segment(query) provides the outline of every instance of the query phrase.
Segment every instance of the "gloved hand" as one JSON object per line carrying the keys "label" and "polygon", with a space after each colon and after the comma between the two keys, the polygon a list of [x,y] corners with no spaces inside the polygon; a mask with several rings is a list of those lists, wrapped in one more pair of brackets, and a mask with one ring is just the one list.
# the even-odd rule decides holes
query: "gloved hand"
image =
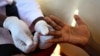
{"label": "gloved hand", "polygon": [[30,31],[28,27],[23,21],[18,19],[17,17],[11,16],[12,17],[7,17],[3,24],[4,28],[5,28],[11,31],[12,36],[15,46],[21,50],[22,51],[26,53],[28,53],[32,51],[34,51],[37,46],[38,41],[37,37],[38,35],[37,31],[34,35],[34,38]]}
{"label": "gloved hand", "polygon": [[46,41],[53,38],[53,36],[47,36],[48,32],[49,34],[49,29],[51,31],[55,30],[43,20],[38,21],[35,25],[35,28],[34,28],[36,32],[40,33],[40,36],[39,41],[40,39],[39,47],[40,49],[44,49],[48,48],[53,44],[49,43],[46,43]]}

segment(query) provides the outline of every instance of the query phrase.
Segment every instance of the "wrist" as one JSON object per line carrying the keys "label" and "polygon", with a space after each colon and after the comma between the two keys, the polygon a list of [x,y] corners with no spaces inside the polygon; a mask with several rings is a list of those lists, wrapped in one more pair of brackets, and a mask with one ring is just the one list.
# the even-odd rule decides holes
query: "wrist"
{"label": "wrist", "polygon": [[0,26],[4,27],[3,26],[3,23],[7,17],[3,15],[0,14]]}
{"label": "wrist", "polygon": [[30,28],[31,31],[34,31],[34,26],[35,28],[36,23],[42,20],[44,20],[44,17],[38,17],[37,19],[33,21],[29,28]]}

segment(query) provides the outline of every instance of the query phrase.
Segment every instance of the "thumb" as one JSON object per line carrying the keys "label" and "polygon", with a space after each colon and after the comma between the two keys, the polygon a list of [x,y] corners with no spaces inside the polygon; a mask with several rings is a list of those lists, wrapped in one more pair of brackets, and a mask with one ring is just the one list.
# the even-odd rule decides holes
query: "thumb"
{"label": "thumb", "polygon": [[74,15],[74,17],[76,21],[76,22],[78,25],[82,25],[85,24],[78,15]]}
{"label": "thumb", "polygon": [[34,45],[37,45],[38,41],[39,33],[37,32],[35,32],[33,38]]}

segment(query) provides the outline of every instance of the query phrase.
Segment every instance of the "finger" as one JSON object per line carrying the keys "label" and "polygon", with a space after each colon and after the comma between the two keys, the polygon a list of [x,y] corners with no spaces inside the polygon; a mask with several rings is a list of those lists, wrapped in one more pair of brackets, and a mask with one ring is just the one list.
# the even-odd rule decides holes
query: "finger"
{"label": "finger", "polygon": [[29,36],[25,33],[20,33],[22,34],[15,39],[18,39],[24,43],[25,43],[26,46],[30,45],[34,42],[32,42],[32,37],[34,36],[29,37],[31,36]]}
{"label": "finger", "polygon": [[76,21],[77,24],[80,25],[84,25],[85,24],[78,15],[74,15],[74,17]]}
{"label": "finger", "polygon": [[47,40],[47,43],[60,43],[65,42],[60,38],[56,39],[58,38],[54,39],[51,39]]}
{"label": "finger", "polygon": [[35,50],[35,48],[37,44],[38,43],[34,41],[34,42],[33,44],[32,37],[34,36],[31,36],[31,37],[24,33],[21,35],[20,34],[19,42],[23,44],[20,45],[26,46],[24,48],[26,53],[32,51],[30,50]]}
{"label": "finger", "polygon": [[66,25],[58,18],[52,15],[48,16],[57,24],[63,27],[64,26]]}
{"label": "finger", "polygon": [[37,45],[38,41],[39,34],[40,33],[36,32],[35,31],[33,39],[34,45]]}
{"label": "finger", "polygon": [[56,36],[61,36],[62,35],[61,31],[51,31],[47,34],[49,35]]}
{"label": "finger", "polygon": [[46,22],[50,25],[56,30],[61,30],[62,27],[58,25],[52,20],[50,19],[52,18],[46,17],[45,18]]}
{"label": "finger", "polygon": [[26,50],[26,46],[23,42],[19,41],[14,41],[15,46],[21,50],[22,51],[26,53],[27,51]]}

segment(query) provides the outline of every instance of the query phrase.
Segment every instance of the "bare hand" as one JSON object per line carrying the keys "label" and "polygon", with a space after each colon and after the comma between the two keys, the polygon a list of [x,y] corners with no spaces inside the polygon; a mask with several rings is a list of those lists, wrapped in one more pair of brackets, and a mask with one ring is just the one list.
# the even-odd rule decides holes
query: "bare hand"
{"label": "bare hand", "polygon": [[47,42],[54,43],[63,43],[61,42],[66,43],[78,44],[85,45],[87,43],[90,36],[90,32],[87,26],[81,19],[78,15],[74,15],[74,17],[76,21],[77,25],[74,27],[68,25],[64,23],[60,20],[54,16],[50,15],[52,16],[45,17],[45,19],[49,25],[50,24],[56,31],[51,31],[50,30],[49,35],[52,35],[56,37],[53,39],[48,40]]}

